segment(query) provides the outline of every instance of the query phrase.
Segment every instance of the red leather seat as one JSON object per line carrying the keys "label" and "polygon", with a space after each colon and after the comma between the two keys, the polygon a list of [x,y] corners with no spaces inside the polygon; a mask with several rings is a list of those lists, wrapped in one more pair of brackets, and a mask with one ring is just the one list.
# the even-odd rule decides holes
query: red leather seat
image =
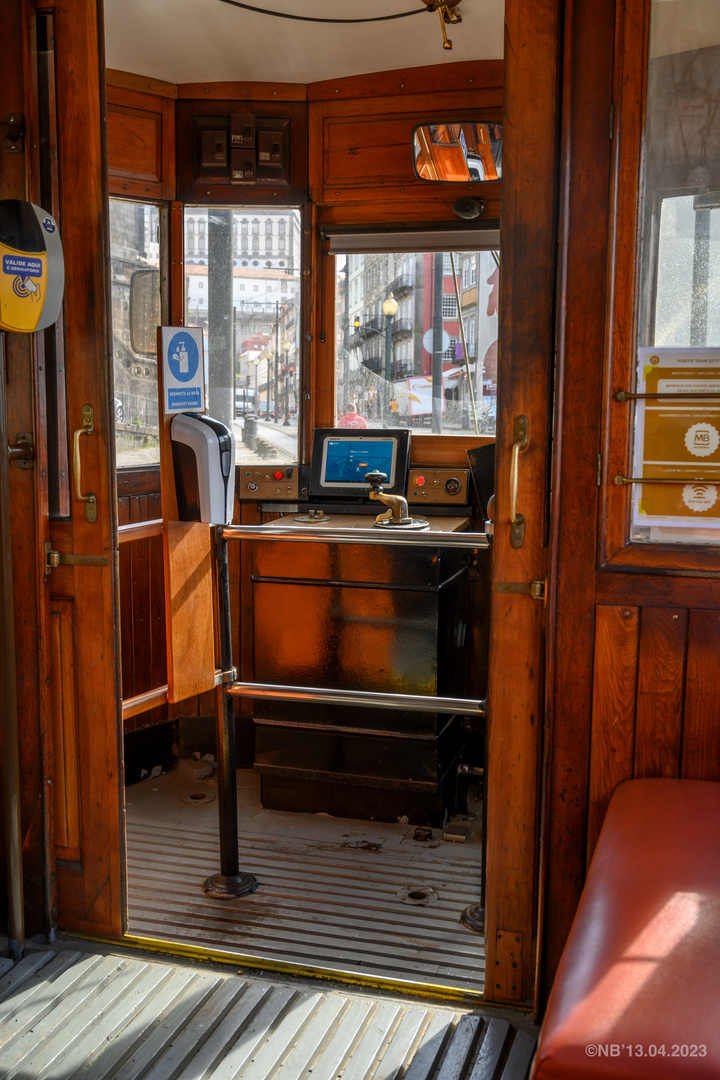
{"label": "red leather seat", "polygon": [[720,784],[693,780],[645,779],[621,783],[611,800],[573,925],[553,985],[531,1074],[531,1080],[621,1080],[720,1077]]}

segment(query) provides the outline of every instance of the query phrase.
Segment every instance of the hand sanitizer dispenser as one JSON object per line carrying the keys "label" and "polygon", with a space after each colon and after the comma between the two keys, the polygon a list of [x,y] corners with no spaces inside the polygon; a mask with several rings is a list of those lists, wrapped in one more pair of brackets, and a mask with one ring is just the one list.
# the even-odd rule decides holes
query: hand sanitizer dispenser
{"label": "hand sanitizer dispenser", "polygon": [[233,515],[235,468],[235,440],[233,432],[222,422],[201,414],[178,413],[172,420],[170,430],[179,518],[184,521],[200,521],[216,525],[230,524]]}

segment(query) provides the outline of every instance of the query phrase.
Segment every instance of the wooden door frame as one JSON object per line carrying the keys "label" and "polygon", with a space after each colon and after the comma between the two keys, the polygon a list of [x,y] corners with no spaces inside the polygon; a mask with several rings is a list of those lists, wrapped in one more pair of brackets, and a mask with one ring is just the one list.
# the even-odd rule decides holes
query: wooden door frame
{"label": "wooden door frame", "polygon": [[[503,140],[498,417],[496,449],[496,495],[488,700],[489,724],[487,782],[488,820],[486,882],[486,1000],[531,1006],[535,1001],[542,747],[546,729],[544,672],[546,610],[542,602],[503,587],[546,579],[552,376],[555,353],[555,313],[559,57],[561,35],[560,0],[506,0]],[[518,511],[526,517],[524,546],[513,549],[510,540],[510,465],[515,417],[526,416],[529,422],[528,445],[519,458]]]}
{"label": "wooden door frame", "polygon": [[[107,568],[80,566],[53,571],[49,581],[48,598],[63,609],[53,675],[58,693],[62,674],[68,689],[67,734],[77,753],[75,762],[65,759],[77,823],[77,844],[56,847],[59,927],[65,929],[118,938],[124,930],[124,833],[122,826],[123,787],[118,607],[117,497],[112,446],[113,435],[109,319],[109,248],[102,0],[54,0],[55,68],[59,137],[60,228],[66,264],[64,323],[68,433],[72,457],[72,432],[81,426],[83,404],[92,404],[95,415],[93,435],[81,440],[82,488],[97,496],[97,522],[87,522],[83,504],[71,492],[71,519],[51,523],[50,539],[61,550],[107,557]],[[78,182],[78,162],[86,162],[82,182]]]}

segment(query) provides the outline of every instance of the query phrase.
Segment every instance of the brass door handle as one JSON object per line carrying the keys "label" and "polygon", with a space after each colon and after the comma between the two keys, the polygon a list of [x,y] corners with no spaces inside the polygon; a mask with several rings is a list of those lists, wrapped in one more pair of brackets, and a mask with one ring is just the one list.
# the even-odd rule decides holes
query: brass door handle
{"label": "brass door handle", "polygon": [[521,415],[515,418],[514,427],[514,439],[512,450],[510,473],[510,518],[511,522],[510,539],[512,548],[519,548],[523,545],[525,524],[524,515],[517,513],[517,500],[519,473],[519,454],[526,449],[528,444],[528,421],[526,416]]}
{"label": "brass door handle", "polygon": [[90,492],[82,494],[80,441],[81,435],[90,435],[94,429],[94,411],[92,405],[86,404],[82,408],[82,427],[74,431],[73,440],[73,469],[75,485],[75,495],[77,500],[85,503],[85,515],[88,522],[95,523],[97,519],[97,502],[95,494]]}

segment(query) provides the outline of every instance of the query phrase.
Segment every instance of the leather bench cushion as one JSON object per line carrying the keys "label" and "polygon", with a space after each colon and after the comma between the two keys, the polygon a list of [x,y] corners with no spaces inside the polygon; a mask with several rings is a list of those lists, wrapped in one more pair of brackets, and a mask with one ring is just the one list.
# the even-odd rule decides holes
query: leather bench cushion
{"label": "leather bench cushion", "polygon": [[[720,784],[693,780],[643,779],[621,783],[611,800],[580,902],[550,996],[532,1072],[533,1080],[562,1080],[645,1078],[720,1078]],[[600,1056],[600,1046],[615,1056]]]}

